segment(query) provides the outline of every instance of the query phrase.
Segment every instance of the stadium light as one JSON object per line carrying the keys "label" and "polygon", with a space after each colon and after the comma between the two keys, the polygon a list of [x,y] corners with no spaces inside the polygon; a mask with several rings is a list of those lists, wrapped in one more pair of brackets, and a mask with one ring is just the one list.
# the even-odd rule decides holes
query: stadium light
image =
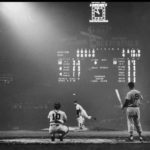
{"label": "stadium light", "polygon": [[21,46],[20,50],[24,50],[25,49],[37,59],[37,55],[40,57],[37,52],[43,52],[43,49],[47,50],[50,46],[51,48],[51,43],[55,42],[58,38],[59,40],[61,35],[63,37],[55,26],[51,20],[51,15],[41,7],[39,3],[38,4],[34,2],[33,3],[27,2],[1,2],[0,5],[0,12],[4,22],[9,27],[7,31],[8,33],[9,31],[10,35],[13,35],[14,40]]}
{"label": "stadium light", "polygon": [[15,12],[22,9],[23,5],[23,2],[2,2],[1,5],[3,8],[4,9],[8,9],[6,10],[11,11]]}

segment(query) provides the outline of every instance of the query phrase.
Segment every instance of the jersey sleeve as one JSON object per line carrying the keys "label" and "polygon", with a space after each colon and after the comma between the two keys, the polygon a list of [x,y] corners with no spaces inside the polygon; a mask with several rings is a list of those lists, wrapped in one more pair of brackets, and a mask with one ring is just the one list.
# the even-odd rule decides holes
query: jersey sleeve
{"label": "jersey sleeve", "polygon": [[128,92],[125,98],[126,99],[130,100],[131,98],[131,94]]}
{"label": "jersey sleeve", "polygon": [[140,100],[143,100],[143,94],[142,96],[141,92],[139,92],[140,98]]}
{"label": "jersey sleeve", "polygon": [[47,118],[50,119],[50,116],[51,112],[49,112]]}
{"label": "jersey sleeve", "polygon": [[65,112],[63,112],[63,119],[66,123],[67,119],[67,116]]}
{"label": "jersey sleeve", "polygon": [[80,110],[80,106],[78,105],[76,105],[76,110]]}
{"label": "jersey sleeve", "polygon": [[82,108],[78,103],[76,106],[76,113],[77,117],[79,117],[82,110]]}

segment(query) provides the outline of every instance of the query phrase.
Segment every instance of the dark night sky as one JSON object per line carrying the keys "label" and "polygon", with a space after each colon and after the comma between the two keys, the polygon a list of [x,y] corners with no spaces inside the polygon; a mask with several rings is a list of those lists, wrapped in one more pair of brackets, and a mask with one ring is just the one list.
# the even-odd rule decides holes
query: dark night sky
{"label": "dark night sky", "polygon": [[[33,24],[33,30],[28,29],[26,33],[24,23],[22,26],[22,30],[16,35],[10,24],[3,15],[1,5],[0,18],[0,69],[1,67],[0,74],[7,73],[13,74],[14,82],[7,87],[1,87],[0,100],[1,98],[1,106],[4,105],[6,109],[3,108],[1,111],[5,112],[8,107],[18,103],[31,103],[33,106],[38,104],[40,105],[50,103],[50,108],[52,108],[51,104],[55,101],[61,100],[63,104],[63,108],[69,116],[69,123],[74,126],[76,119],[71,119],[75,116],[75,112],[71,112],[74,108],[72,101],[74,100],[71,93],[76,92],[78,93],[77,97],[86,109],[97,117],[99,117],[97,127],[101,122],[103,120],[110,121],[112,118],[112,126],[118,124],[119,119],[122,115],[121,111],[113,108],[112,107],[117,100],[111,100],[111,94],[114,96],[111,90],[112,85],[107,87],[99,86],[101,85],[90,86],[85,88],[86,84],[80,84],[76,85],[68,84],[61,85],[57,83],[57,62],[56,51],[59,46],[61,40],[74,38],[78,36],[80,31],[86,31],[89,26],[90,12],[89,2],[36,2],[38,3],[31,2],[32,7],[30,8]],[[122,36],[139,39],[143,49],[142,50],[143,55],[142,60],[143,61],[139,68],[140,72],[139,80],[136,87],[141,90],[147,102],[150,100],[149,91],[150,86],[149,81],[150,70],[149,67],[150,59],[149,61],[150,17],[150,3],[142,2],[108,2],[107,11],[106,15],[109,22],[108,24],[112,27],[111,34],[113,36]],[[150,120],[148,119],[149,105],[145,104],[142,109],[142,110],[144,128],[149,130]],[[6,119],[3,124],[8,124],[12,121],[12,126],[15,126],[16,121],[19,116],[15,116],[16,111],[12,116],[8,113]],[[20,32],[27,36],[21,43],[21,40],[17,36]],[[42,116],[43,124],[39,127],[43,127],[47,126],[45,119],[42,112]],[[34,112],[33,117],[35,120],[38,115]],[[48,110],[44,111],[44,115],[47,115]],[[120,93],[125,96],[124,90]],[[107,91],[109,91],[109,94],[102,94]],[[126,124],[122,127],[126,129]],[[32,30],[35,35],[34,37],[32,34]],[[24,115],[26,116],[27,110]],[[36,41],[33,41],[35,37]],[[108,111],[106,110],[111,110],[112,112]],[[110,128],[109,124],[107,127]],[[127,88],[125,84],[125,89]],[[0,116],[3,120],[2,116]]]}

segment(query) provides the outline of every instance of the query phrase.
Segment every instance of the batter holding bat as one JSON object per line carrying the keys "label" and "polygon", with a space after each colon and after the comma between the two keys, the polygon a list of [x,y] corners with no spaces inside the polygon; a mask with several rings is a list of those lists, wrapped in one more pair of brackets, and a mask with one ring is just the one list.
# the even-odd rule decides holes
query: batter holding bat
{"label": "batter holding bat", "polygon": [[123,105],[122,102],[118,89],[115,89],[116,94],[118,99],[120,103],[120,104],[121,109]]}
{"label": "batter holding bat", "polygon": [[128,131],[130,134],[129,140],[133,141],[133,137],[134,125],[136,128],[137,132],[139,136],[139,140],[142,141],[143,139],[141,135],[142,131],[142,129],[140,121],[140,101],[143,100],[143,96],[142,96],[140,91],[137,90],[133,87],[135,86],[133,82],[129,82],[128,85],[130,91],[127,93],[124,104],[123,103],[122,109],[126,108],[127,122],[128,127]]}

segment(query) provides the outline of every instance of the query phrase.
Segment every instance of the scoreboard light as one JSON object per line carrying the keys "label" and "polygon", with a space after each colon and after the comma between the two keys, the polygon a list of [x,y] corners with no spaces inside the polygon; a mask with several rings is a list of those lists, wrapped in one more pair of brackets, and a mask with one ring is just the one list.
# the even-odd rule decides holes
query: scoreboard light
{"label": "scoreboard light", "polygon": [[138,53],[141,53],[141,50],[138,49]]}
{"label": "scoreboard light", "polygon": [[94,50],[93,48],[92,53],[95,53],[95,49]]}
{"label": "scoreboard light", "polygon": [[125,57],[125,54],[123,52],[122,57]]}
{"label": "scoreboard light", "polygon": [[58,60],[58,65],[62,65],[62,60]]}
{"label": "scoreboard light", "polygon": [[91,57],[91,54],[89,53],[88,57]]}
{"label": "scoreboard light", "polygon": [[131,82],[131,78],[129,76],[128,78],[128,82]]}
{"label": "scoreboard light", "polygon": [[92,57],[95,57],[95,54],[92,54]]}

